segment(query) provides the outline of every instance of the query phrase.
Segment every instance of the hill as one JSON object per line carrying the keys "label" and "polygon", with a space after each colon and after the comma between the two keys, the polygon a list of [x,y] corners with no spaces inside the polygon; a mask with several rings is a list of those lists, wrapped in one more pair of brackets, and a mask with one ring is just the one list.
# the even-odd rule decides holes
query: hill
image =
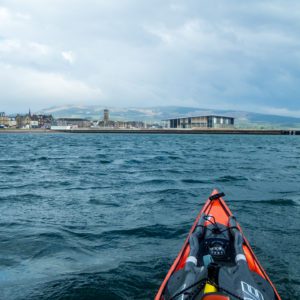
{"label": "hill", "polygon": [[[154,107],[141,108],[137,107],[131,108],[126,108],[108,107],[110,113],[110,119],[115,120],[131,120],[151,122],[159,122],[166,119],[186,116],[209,115],[214,114],[234,117],[236,126],[240,128],[300,128],[300,118],[264,114],[242,111],[226,110],[204,109],[192,107],[166,106]],[[51,114],[56,118],[61,117],[70,117],[87,118],[93,120],[99,120],[103,118],[103,110],[107,107],[97,106],[79,106],[72,105],[68,106],[58,106],[44,109],[38,113]]]}

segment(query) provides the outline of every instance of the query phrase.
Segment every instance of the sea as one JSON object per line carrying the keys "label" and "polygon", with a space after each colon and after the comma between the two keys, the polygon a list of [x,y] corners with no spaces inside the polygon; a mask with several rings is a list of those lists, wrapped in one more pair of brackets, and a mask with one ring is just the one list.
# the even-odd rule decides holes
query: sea
{"label": "sea", "polygon": [[192,224],[212,190],[216,188],[226,194],[225,199],[238,220],[256,255],[281,295],[282,299],[300,299],[300,136],[290,136],[144,134],[94,134],[42,133],[22,134],[2,133],[0,140],[0,299],[15,300],[72,299],[153,299],[162,281],[182,246]]}

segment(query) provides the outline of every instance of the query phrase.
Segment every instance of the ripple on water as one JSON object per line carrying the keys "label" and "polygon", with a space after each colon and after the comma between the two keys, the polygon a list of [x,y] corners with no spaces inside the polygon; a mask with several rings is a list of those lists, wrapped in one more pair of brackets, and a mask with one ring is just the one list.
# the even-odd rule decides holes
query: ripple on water
{"label": "ripple on water", "polygon": [[263,200],[259,201],[259,203],[264,204],[278,206],[299,206],[299,202],[298,204],[295,200],[289,199],[285,199],[281,198],[283,199],[275,199]]}
{"label": "ripple on water", "polygon": [[297,236],[300,227],[299,208],[300,186],[299,157],[300,141],[298,137],[262,136],[162,135],[56,134],[38,135],[17,135],[0,135],[0,146],[5,145],[0,156],[0,206],[1,212],[0,235],[0,283],[1,297],[6,300],[79,299],[152,299],[183,243],[194,219],[206,199],[214,188],[224,191],[231,210],[237,217],[256,254],[281,294],[283,300],[300,299],[300,281],[299,268],[300,246]]}
{"label": "ripple on water", "polygon": [[121,205],[121,203],[119,202],[108,201],[103,199],[98,199],[94,197],[92,197],[89,199],[89,203],[95,205],[105,206],[112,207],[120,207]]}
{"label": "ripple on water", "polygon": [[248,178],[244,176],[239,176],[225,175],[227,176],[222,176],[216,179],[217,182],[229,182],[244,181],[248,181]]}
{"label": "ripple on water", "polygon": [[208,183],[209,181],[210,180],[206,180],[192,179],[182,179],[181,181],[184,183],[197,184]]}
{"label": "ripple on water", "polygon": [[22,194],[12,194],[4,196],[0,196],[0,202],[18,203],[22,202],[30,202],[32,203],[36,201],[39,201],[43,196],[35,194],[29,193],[26,193]]}
{"label": "ripple on water", "polygon": [[232,200],[229,202],[236,203],[251,206],[251,207],[260,205],[264,204],[262,205],[287,206],[299,206],[299,202],[298,204],[296,200],[294,200],[286,198],[279,198],[275,199],[257,200],[252,200],[252,201],[248,199],[242,200]]}
{"label": "ripple on water", "polygon": [[128,229],[113,230],[108,232],[104,232],[102,233],[102,237],[106,237],[111,238],[123,236],[127,237],[131,236],[138,237],[159,238],[164,239],[171,239],[178,236],[179,235],[186,234],[187,232],[186,228],[182,228],[181,226],[173,227],[169,227],[165,225],[160,224],[156,224],[154,225],[148,226],[144,226]]}

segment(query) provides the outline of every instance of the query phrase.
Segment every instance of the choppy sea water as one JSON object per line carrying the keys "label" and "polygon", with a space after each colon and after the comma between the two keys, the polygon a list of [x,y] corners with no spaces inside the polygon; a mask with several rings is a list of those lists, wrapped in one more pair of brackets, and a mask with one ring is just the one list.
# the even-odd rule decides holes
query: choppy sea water
{"label": "choppy sea water", "polygon": [[181,247],[194,220],[206,199],[214,188],[224,191],[230,208],[236,216],[261,263],[276,286],[283,299],[300,299],[300,146],[300,138],[295,136],[199,135],[141,135],[119,134],[0,134],[0,299],[148,299],[152,299]]}

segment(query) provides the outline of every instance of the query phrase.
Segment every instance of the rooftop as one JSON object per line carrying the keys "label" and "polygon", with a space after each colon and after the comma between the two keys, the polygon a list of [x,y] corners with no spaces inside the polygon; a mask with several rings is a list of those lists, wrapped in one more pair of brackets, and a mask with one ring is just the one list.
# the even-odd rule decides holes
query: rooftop
{"label": "rooftop", "polygon": [[217,115],[199,115],[201,116],[197,115],[199,116],[185,116],[170,118],[162,120],[164,121],[178,119],[194,118],[208,117],[212,117],[225,118],[234,119],[234,117],[227,116]]}

